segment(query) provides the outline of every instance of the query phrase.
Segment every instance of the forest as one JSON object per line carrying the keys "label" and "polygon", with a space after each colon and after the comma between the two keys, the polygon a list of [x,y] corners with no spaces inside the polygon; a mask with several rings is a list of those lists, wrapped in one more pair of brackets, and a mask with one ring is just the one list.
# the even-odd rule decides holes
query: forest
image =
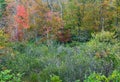
{"label": "forest", "polygon": [[120,82],[120,0],[0,0],[0,82]]}

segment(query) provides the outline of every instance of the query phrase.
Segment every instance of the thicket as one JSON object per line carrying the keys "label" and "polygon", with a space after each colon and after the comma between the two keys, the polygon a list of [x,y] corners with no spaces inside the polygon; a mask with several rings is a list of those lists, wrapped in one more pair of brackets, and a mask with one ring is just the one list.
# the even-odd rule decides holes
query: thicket
{"label": "thicket", "polygon": [[[120,17],[119,19],[120,13],[120,1],[118,0],[71,0],[66,2],[62,2],[61,0],[52,1],[30,0],[19,0],[21,1],[13,0],[6,0],[6,3],[4,0],[0,0],[0,12],[2,9],[2,17],[7,20],[5,24],[4,28],[0,27],[0,81],[3,82],[115,82],[120,81],[120,28]],[[5,3],[8,5],[1,6]]]}

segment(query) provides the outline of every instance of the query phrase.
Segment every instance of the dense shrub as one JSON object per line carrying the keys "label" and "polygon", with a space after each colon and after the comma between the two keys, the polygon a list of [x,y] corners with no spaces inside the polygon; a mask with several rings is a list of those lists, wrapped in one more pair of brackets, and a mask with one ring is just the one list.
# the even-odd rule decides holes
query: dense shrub
{"label": "dense shrub", "polygon": [[84,82],[119,82],[120,80],[120,72],[116,70],[114,70],[112,74],[107,77],[104,75],[99,74],[101,73],[95,73],[95,72],[91,74],[89,74],[91,75],[87,77],[85,81],[84,79]]}
{"label": "dense shrub", "polygon": [[[119,49],[120,51],[120,45],[119,41],[115,40],[114,38],[114,33],[104,32],[106,33],[100,34],[96,34],[90,41],[85,43],[75,42],[68,44],[68,43],[64,45],[54,43],[49,46],[48,46],[44,44],[39,44],[28,42],[12,42],[9,49],[10,49],[9,53],[4,57],[0,58],[1,62],[0,62],[3,67],[5,68],[12,69],[13,73],[25,73],[24,77],[29,79],[25,79],[31,82],[36,82],[43,81],[41,82],[49,81],[47,82],[51,81],[51,79],[56,81],[57,80],[65,82],[74,82],[77,80],[84,81],[85,77],[85,76],[89,76],[92,72],[100,73],[106,77],[108,77],[113,71],[114,70],[119,70],[120,68],[120,55]],[[114,40],[116,41],[113,42],[112,43],[110,42]],[[52,77],[50,75],[57,75]],[[106,39],[107,37],[107,41],[106,43]],[[3,36],[2,34],[2,36],[1,39]],[[108,37],[109,35],[109,39]],[[59,75],[59,79],[58,77]]]}
{"label": "dense shrub", "polygon": [[101,32],[100,32],[96,34],[92,34],[92,36],[94,39],[99,41],[102,42],[114,43],[116,41],[116,37],[115,32],[103,31]]}
{"label": "dense shrub", "polygon": [[60,80],[59,76],[54,75],[52,76],[51,77],[51,82],[62,82],[62,80]]}
{"label": "dense shrub", "polygon": [[20,73],[16,74],[12,73],[11,70],[3,70],[5,71],[1,71],[0,74],[0,81],[3,82],[22,82],[21,77],[22,79],[22,74],[18,74]]}
{"label": "dense shrub", "polygon": [[79,44],[75,46],[71,46],[71,44],[59,45],[54,45],[49,46],[41,44],[37,45],[32,43],[28,43],[14,44],[17,45],[13,47],[14,52],[13,52],[4,58],[5,60],[3,65],[10,69],[12,69],[14,73],[18,72],[23,73],[28,76],[29,80],[34,82],[34,81],[38,82],[41,81],[45,82],[46,80],[50,81],[51,77],[50,75],[55,75],[60,77],[63,82],[74,82],[77,80],[75,79],[82,81],[85,79],[85,75],[87,76],[91,73],[95,71],[95,72],[100,73],[106,76],[106,77],[110,75],[114,69],[120,69],[120,63],[119,52],[120,46],[119,42],[118,42],[114,44],[109,44],[105,42],[101,42],[95,39],[91,39],[89,42],[85,43],[79,43]]}
{"label": "dense shrub", "polygon": [[[120,70],[120,32],[119,28],[115,29],[115,27],[119,27],[119,21],[120,7],[119,0],[4,0],[0,0],[0,16],[3,16],[1,20],[0,26],[3,26],[0,30],[0,80],[4,82],[63,82],[110,82],[119,81],[120,77],[120,72],[117,70]],[[4,12],[6,7],[6,12],[3,17]],[[4,27],[6,27],[4,33]],[[11,71],[5,69],[11,69]],[[62,3],[62,1],[67,1],[65,2]],[[6,4],[7,2],[7,8]],[[10,34],[10,39],[9,37]]]}

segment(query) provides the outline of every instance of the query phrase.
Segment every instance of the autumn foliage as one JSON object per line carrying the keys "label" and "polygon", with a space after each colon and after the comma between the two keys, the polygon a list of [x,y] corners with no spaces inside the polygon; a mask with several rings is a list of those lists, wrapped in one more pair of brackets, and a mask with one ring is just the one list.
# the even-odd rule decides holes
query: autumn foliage
{"label": "autumn foliage", "polygon": [[[29,28],[29,25],[28,24],[29,21],[28,21],[28,14],[25,8],[23,5],[19,5],[17,6],[17,12],[15,17],[16,22],[18,25],[23,26],[21,28]],[[20,28],[20,27],[19,28]]]}
{"label": "autumn foliage", "polygon": [[16,35],[18,38],[18,40],[22,40],[24,35],[23,31],[24,29],[28,29],[29,27],[28,13],[27,12],[24,6],[22,5],[18,5],[17,8],[16,13],[17,11],[15,18],[15,22],[17,30],[17,34]]}
{"label": "autumn foliage", "polygon": [[120,0],[0,0],[0,82],[120,82]]}

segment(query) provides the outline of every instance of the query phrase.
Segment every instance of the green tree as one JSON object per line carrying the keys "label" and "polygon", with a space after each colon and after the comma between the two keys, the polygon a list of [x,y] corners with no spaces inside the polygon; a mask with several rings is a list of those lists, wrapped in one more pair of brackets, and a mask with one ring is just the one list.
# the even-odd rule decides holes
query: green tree
{"label": "green tree", "polygon": [[5,10],[6,4],[5,0],[0,0],[0,17],[2,17],[3,13]]}

